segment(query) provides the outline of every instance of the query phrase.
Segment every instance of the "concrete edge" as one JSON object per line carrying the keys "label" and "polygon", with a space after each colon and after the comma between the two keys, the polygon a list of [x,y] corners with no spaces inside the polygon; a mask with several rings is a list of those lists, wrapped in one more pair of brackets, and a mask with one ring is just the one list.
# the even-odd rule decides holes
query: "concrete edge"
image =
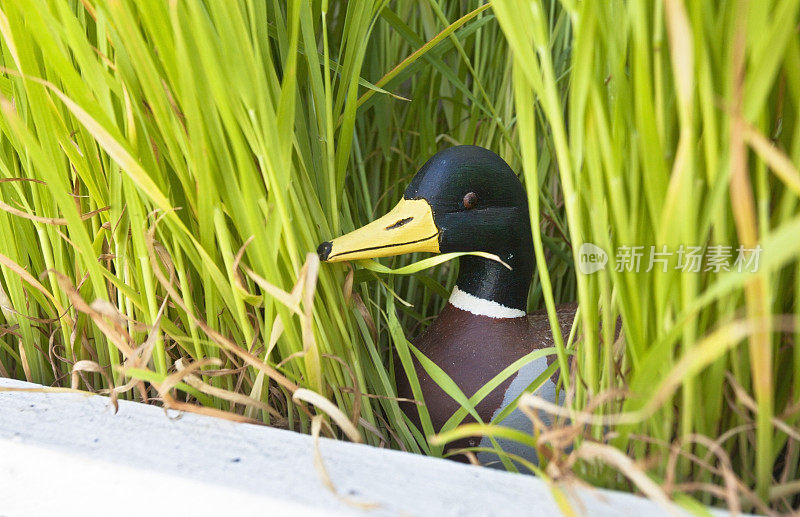
{"label": "concrete edge", "polygon": [[[327,488],[314,463],[314,448],[310,436],[268,427],[236,423],[194,414],[168,417],[161,408],[122,400],[117,415],[105,397],[78,394],[2,390],[6,388],[41,388],[35,385],[0,377],[0,515],[121,515],[164,514],[169,511],[197,515],[217,515],[221,512],[252,513],[268,511],[283,515],[553,515],[560,513],[546,483],[538,478],[340,441],[320,439],[320,452],[337,494]],[[570,486],[563,487],[579,515],[615,516],[687,514],[676,507],[665,509],[643,498],[619,492]],[[713,510],[714,515],[727,515],[723,511]]]}

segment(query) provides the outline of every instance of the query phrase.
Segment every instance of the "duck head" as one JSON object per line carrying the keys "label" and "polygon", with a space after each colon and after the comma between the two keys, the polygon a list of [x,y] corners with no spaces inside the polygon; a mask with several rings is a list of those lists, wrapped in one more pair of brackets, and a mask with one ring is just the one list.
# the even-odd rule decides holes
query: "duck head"
{"label": "duck head", "polygon": [[451,301],[458,296],[488,302],[488,308],[500,305],[500,313],[511,317],[524,315],[534,260],[527,196],[520,181],[505,161],[493,152],[477,146],[458,146],[441,151],[428,160],[416,174],[407,188],[401,201],[386,215],[350,233],[320,244],[317,251],[322,261],[335,262],[391,256],[415,252],[431,252],[436,253],[481,251],[498,255],[511,269],[496,261],[476,256],[460,257],[459,274]]}

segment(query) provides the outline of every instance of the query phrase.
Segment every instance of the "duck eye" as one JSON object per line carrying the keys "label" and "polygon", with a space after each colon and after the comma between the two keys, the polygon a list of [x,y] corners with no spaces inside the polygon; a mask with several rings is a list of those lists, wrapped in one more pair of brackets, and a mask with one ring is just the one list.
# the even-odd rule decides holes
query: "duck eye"
{"label": "duck eye", "polygon": [[467,210],[471,209],[475,207],[478,201],[477,195],[473,192],[469,192],[464,196],[463,201],[463,205]]}

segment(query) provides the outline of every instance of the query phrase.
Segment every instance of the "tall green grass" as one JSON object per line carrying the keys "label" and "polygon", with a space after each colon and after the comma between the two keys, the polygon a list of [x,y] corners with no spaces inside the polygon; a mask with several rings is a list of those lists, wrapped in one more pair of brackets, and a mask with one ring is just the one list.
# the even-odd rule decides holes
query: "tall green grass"
{"label": "tall green grass", "polygon": [[[797,499],[799,471],[800,363],[797,341],[800,164],[800,1],[530,2],[364,1],[359,2],[0,0],[0,278],[0,374],[171,406],[309,431],[436,455],[442,448],[406,421],[394,396],[395,356],[438,313],[455,278],[455,262],[402,277],[341,265],[320,267],[313,251],[319,242],[357,227],[390,209],[420,165],[439,149],[459,143],[493,148],[520,172],[530,195],[539,267],[528,302],[531,310],[577,299],[581,307],[577,335],[555,340],[569,417],[558,424],[564,443],[545,433],[537,437],[540,450],[551,448],[549,476],[571,472],[602,486],[637,488],[657,497],[648,481],[669,496],[784,512]],[[592,275],[575,274],[577,248],[590,241],[611,252],[622,245],[761,245],[759,273],[616,272],[612,267]],[[397,257],[387,263],[399,267],[421,257]],[[639,462],[627,465],[606,444]],[[614,327],[620,316],[623,336],[615,342]]]}
{"label": "tall green grass", "polygon": [[[527,177],[535,177],[553,162],[557,163],[573,250],[583,242],[593,242],[612,254],[610,266],[598,274],[577,276],[582,340],[575,345],[573,377],[562,379],[576,409],[591,411],[595,425],[585,428],[586,439],[607,442],[650,466],[646,469],[671,493],[702,494],[707,503],[715,496],[737,506],[783,511],[797,505],[798,455],[800,420],[800,350],[796,346],[800,308],[796,301],[798,290],[800,164],[800,1],[721,2],[667,0],[663,2],[560,2],[560,14],[553,19],[552,4],[534,2],[522,8],[514,2],[496,1],[493,9],[512,49],[518,135]],[[674,251],[683,246],[732,246],[734,263],[737,247],[762,248],[757,274],[718,271],[682,272],[674,256],[664,273],[659,265],[645,273],[649,247]],[[612,256],[620,246],[645,246],[642,272],[616,271]],[[603,485],[616,478],[607,467],[585,462],[576,469],[584,476]],[[570,45],[569,86],[563,89],[558,48]],[[613,331],[619,314],[624,337],[615,343]],[[709,484],[722,487],[715,495]],[[617,487],[628,483],[617,477]]]}
{"label": "tall green grass", "polygon": [[[338,266],[319,269],[313,250],[322,240],[364,224],[396,202],[413,173],[437,148],[461,142],[496,148],[514,160],[513,100],[503,35],[486,6],[372,2],[83,2],[1,2],[3,116],[0,195],[3,326],[0,373],[47,384],[110,392],[120,397],[160,401],[172,407],[229,414],[308,432],[314,410],[306,402],[329,398],[369,443],[431,453],[426,439],[405,425],[395,394],[386,298],[396,296],[415,302],[398,313],[409,332],[439,310],[449,272],[391,280]],[[389,311],[394,331],[400,328],[395,311]]]}

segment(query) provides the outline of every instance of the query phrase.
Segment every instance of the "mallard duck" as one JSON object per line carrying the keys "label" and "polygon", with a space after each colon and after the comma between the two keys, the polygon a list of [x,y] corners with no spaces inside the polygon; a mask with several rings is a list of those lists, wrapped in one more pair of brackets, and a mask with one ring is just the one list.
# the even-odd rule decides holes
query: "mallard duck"
{"label": "mallard duck", "polygon": [[[508,164],[494,152],[481,147],[464,145],[446,149],[431,157],[415,175],[398,204],[386,215],[350,233],[320,244],[317,251],[322,261],[335,262],[391,256],[414,252],[487,252],[497,255],[510,269],[498,261],[476,256],[460,256],[458,278],[446,306],[426,330],[412,341],[417,348],[447,373],[468,397],[512,363],[535,349],[553,346],[551,330],[545,312],[526,314],[528,293],[535,263],[527,195],[520,181]],[[532,361],[486,396],[476,409],[483,422],[489,422],[535,380],[553,360],[552,356]],[[438,431],[461,405],[443,391],[417,362],[417,371],[422,393],[434,427]],[[501,424],[530,432],[532,422],[516,409]],[[575,305],[557,308],[562,333],[567,333],[575,315]],[[557,390],[551,378],[536,393],[555,403]],[[398,396],[414,398],[408,382],[401,374],[398,381]],[[410,404],[403,408],[413,421],[420,422],[415,406]],[[479,446],[478,438],[455,443],[450,447]],[[530,458],[530,451],[507,450]]]}

